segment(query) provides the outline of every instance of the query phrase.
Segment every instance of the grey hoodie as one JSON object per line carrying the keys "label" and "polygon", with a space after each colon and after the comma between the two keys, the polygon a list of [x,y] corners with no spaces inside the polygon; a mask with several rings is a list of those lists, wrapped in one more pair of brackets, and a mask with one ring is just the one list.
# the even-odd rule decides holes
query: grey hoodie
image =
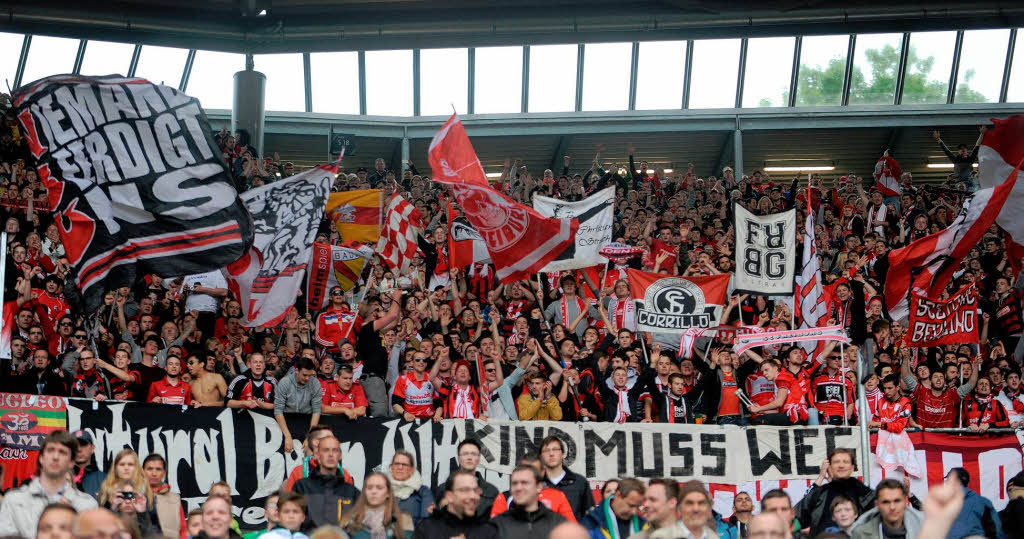
{"label": "grey hoodie", "polygon": [[[861,515],[855,522],[853,526],[851,535],[852,539],[881,539],[880,528],[881,522],[881,516],[878,508],[875,507]],[[906,529],[908,539],[915,539],[919,536],[923,523],[923,513],[909,506],[905,509],[904,518],[904,526]]]}

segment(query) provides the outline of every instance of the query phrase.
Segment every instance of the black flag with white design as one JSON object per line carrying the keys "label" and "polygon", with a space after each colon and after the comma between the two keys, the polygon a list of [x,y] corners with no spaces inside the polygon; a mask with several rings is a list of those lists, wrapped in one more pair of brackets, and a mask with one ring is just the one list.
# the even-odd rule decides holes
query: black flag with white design
{"label": "black flag with white design", "polygon": [[251,217],[239,199],[199,101],[172,88],[137,78],[54,75],[25,86],[13,96],[16,112],[33,155],[38,160],[37,173],[46,190],[67,256],[90,311],[100,304],[105,290],[133,284],[139,275],[152,273],[168,277],[217,270],[235,261],[247,252],[253,240]]}

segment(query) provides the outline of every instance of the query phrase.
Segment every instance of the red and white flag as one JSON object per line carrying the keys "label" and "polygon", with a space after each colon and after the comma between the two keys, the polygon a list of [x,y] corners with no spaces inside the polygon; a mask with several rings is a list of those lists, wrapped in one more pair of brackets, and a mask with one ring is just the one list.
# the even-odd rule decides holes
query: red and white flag
{"label": "red and white flag", "polygon": [[[799,307],[800,319],[798,329],[821,327],[827,325],[828,315],[828,309],[822,289],[821,277],[815,235],[814,214],[812,210],[806,215],[803,243],[803,265],[800,273],[796,278],[796,302]],[[820,341],[801,341],[800,345],[810,359],[821,361],[821,354],[826,343]]]}
{"label": "red and white flag", "polygon": [[911,290],[927,297],[941,297],[942,292],[952,278],[953,273],[972,248],[976,247],[996,219],[1014,188],[1019,174],[1019,163],[998,186],[981,189],[964,201],[963,208],[954,221],[945,229],[915,241],[905,247],[888,252],[889,268],[884,290],[886,306],[893,320],[904,320],[909,314],[909,294]]}
{"label": "red and white flag", "polygon": [[429,149],[429,158],[434,180],[450,185],[459,204],[469,222],[483,238],[499,279],[506,283],[528,279],[571,245],[578,228],[578,220],[572,219],[546,218],[528,206],[518,203],[489,186],[486,177],[458,115],[453,115],[432,139]]}
{"label": "red and white flag", "polygon": [[682,334],[689,328],[707,328],[717,325],[727,298],[727,293],[731,274],[720,274],[709,276],[667,276],[662,274],[631,269],[626,269],[632,296],[636,304],[636,327],[640,331]]}
{"label": "red and white flag", "polygon": [[447,205],[449,254],[449,263],[451,267],[464,268],[476,262],[490,262],[490,256],[487,250],[486,245],[482,237],[465,217],[456,215],[449,200]]}
{"label": "red and white flag", "polygon": [[876,188],[886,197],[899,196],[902,192],[902,187],[899,182],[902,172],[900,165],[896,160],[884,154],[876,163],[874,171],[874,177],[876,181]]}
{"label": "red and white flag", "polygon": [[418,240],[423,228],[422,218],[418,209],[397,193],[394,193],[388,203],[385,218],[384,227],[377,245],[376,251],[389,266],[403,274],[408,272],[410,263],[418,248]]}
{"label": "red and white flag", "polygon": [[[991,119],[994,126],[988,129],[983,138],[978,154],[979,159],[978,176],[981,188],[993,187],[1002,183],[1024,158],[1024,115],[1015,115],[1004,119]],[[1006,211],[997,216],[996,223],[1009,234],[1012,241],[1008,246],[1008,256],[1018,270],[1017,263],[1024,255],[1024,212],[1016,211]],[[1012,190],[1007,201],[1007,207],[1015,209],[1024,208],[1024,182],[1021,182],[1021,188]]]}
{"label": "red and white flag", "polygon": [[292,177],[243,193],[241,197],[252,216],[254,231],[254,241],[252,249],[240,259],[221,270],[230,288],[243,307],[243,325],[250,327],[272,327],[278,325],[293,307],[309,262],[315,236],[324,213],[330,187],[337,171],[337,167],[325,165],[310,169]]}
{"label": "red and white flag", "polygon": [[977,343],[979,339],[977,315],[978,290],[973,283],[965,286],[946,300],[932,299],[917,293],[912,293],[911,298],[908,328],[903,340],[911,347],[929,347],[950,344]]}

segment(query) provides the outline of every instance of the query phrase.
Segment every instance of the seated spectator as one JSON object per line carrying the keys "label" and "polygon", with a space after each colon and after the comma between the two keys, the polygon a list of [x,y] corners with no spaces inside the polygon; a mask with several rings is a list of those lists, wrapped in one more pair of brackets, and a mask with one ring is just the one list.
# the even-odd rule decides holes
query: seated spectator
{"label": "seated spectator", "polygon": [[307,513],[306,518],[307,526],[318,526],[328,524],[339,525],[343,517],[352,509],[360,491],[345,480],[339,469],[342,458],[339,441],[332,436],[320,439],[316,455],[319,465],[316,469],[310,470],[309,476],[296,482],[292,492],[306,495],[307,505]]}
{"label": "seated spectator", "polygon": [[302,495],[285,491],[277,497],[277,512],[278,518],[275,526],[269,530],[259,535],[259,539],[307,539],[307,535],[301,531],[306,518],[306,501]]}
{"label": "seated spectator", "polygon": [[[577,520],[567,499],[562,492],[545,484],[538,495],[539,501],[549,509],[562,516],[567,520],[573,522]],[[508,510],[514,501],[511,490],[498,494],[489,514],[494,517]],[[534,453],[528,453],[519,460],[519,466],[533,466],[539,473],[543,473],[539,456]],[[613,481],[616,485],[618,481]]]}
{"label": "seated spectator", "polygon": [[399,509],[410,516],[416,524],[429,516],[434,507],[434,497],[430,490],[423,482],[419,472],[416,467],[414,455],[407,450],[398,450],[392,458],[388,475],[393,493],[397,501]]}
{"label": "seated spectator", "polygon": [[588,511],[579,522],[590,532],[592,537],[629,537],[641,531],[645,522],[639,515],[643,504],[645,487],[643,483],[636,479],[630,478],[622,478],[615,495],[603,501]]}
{"label": "seated spectator", "polygon": [[353,509],[342,519],[341,526],[353,539],[382,537],[390,539],[397,538],[407,539],[412,537],[414,526],[412,517],[400,509],[387,475],[377,472],[372,472],[364,479],[364,487]]}
{"label": "seated spectator", "polygon": [[233,519],[230,499],[220,496],[210,495],[202,506],[201,529],[200,533],[194,537],[198,539],[241,539],[240,535],[231,526]]}
{"label": "seated spectator", "polygon": [[172,491],[170,485],[165,483],[166,473],[166,461],[159,453],[151,453],[143,460],[143,471],[149,486],[155,497],[153,511],[156,517],[156,523],[164,537],[168,539],[173,539],[177,537],[186,537],[186,521],[180,495]]}
{"label": "seated spectator", "polygon": [[[303,449],[306,454],[301,464],[296,466],[290,471],[282,488],[287,491],[291,491],[297,481],[303,478],[308,477],[311,470],[318,469],[319,464],[315,456],[319,446],[319,441],[325,438],[334,437],[333,431],[329,425],[318,424],[313,426],[307,434],[303,445]],[[338,464],[339,470],[346,482],[353,483],[351,476],[341,465],[340,460]]]}
{"label": "seated spectator", "polygon": [[71,537],[77,512],[72,506],[61,502],[54,502],[47,505],[40,516],[38,522],[36,539],[67,539]]}
{"label": "seated spectator", "polygon": [[72,474],[75,479],[75,486],[81,491],[94,497],[98,497],[100,488],[106,476],[103,472],[99,470],[93,458],[95,449],[91,434],[84,430],[78,430],[73,433],[78,443],[78,448],[75,454]]}
{"label": "seated spectator", "polygon": [[[796,511],[792,505],[789,495],[783,489],[772,489],[762,495],[761,502],[761,514],[773,514],[785,524],[789,531],[785,537],[792,537],[803,528],[810,527],[801,525],[804,524],[796,518]],[[754,536],[755,532],[755,528],[754,521],[758,519],[755,517],[751,522],[750,536]],[[808,521],[810,525],[815,521]]]}
{"label": "seated spectator", "polygon": [[855,502],[857,514],[861,514],[871,507],[874,500],[875,492],[853,476],[854,468],[854,453],[848,449],[838,448],[831,452],[827,461],[823,462],[820,473],[811,488],[797,505],[794,512],[802,527],[810,528],[812,536],[835,524],[828,505],[835,496],[842,495]]}
{"label": "seated spectator", "polygon": [[444,502],[429,517],[418,524],[413,535],[414,539],[444,539],[459,536],[483,539],[500,537],[498,530],[487,514],[480,511],[478,505],[480,501],[480,490],[475,473],[457,468],[445,483],[444,490]]}
{"label": "seated spectator", "polygon": [[122,539],[133,536],[124,520],[108,509],[102,508],[94,508],[80,511],[78,517],[75,521],[72,530],[72,537],[105,537]]}
{"label": "seated spectator", "polygon": [[[649,539],[653,537],[666,537],[670,534],[677,535],[677,528],[681,526],[678,519],[680,496],[680,487],[676,481],[662,478],[652,478],[649,482],[644,494],[644,500],[645,516],[648,522],[645,529],[632,536],[638,539]],[[687,531],[692,533],[692,529]]]}
{"label": "seated spectator", "polygon": [[[268,495],[264,504],[264,515],[267,521],[264,528],[250,531],[242,534],[243,539],[257,539],[262,535],[274,529],[279,525],[280,521],[279,507],[278,503],[281,491]],[[304,519],[304,508],[303,510],[303,521]]]}
{"label": "seated spectator", "polygon": [[915,509],[909,506],[908,492],[902,483],[893,479],[885,479],[878,484],[875,489],[875,507],[860,516],[854,524],[851,536],[855,538],[878,537],[904,537],[911,539],[919,538],[924,516]]}
{"label": "seated spectator", "polygon": [[969,488],[970,475],[963,467],[957,467],[950,470],[946,477],[946,482],[954,484],[961,488],[964,496],[962,508],[953,523],[949,533],[949,537],[971,537],[975,536],[990,537],[1004,537],[1000,519],[991,501],[975,492]]}
{"label": "seated spectator", "polygon": [[7,492],[0,502],[0,535],[27,537],[35,537],[39,520],[49,500],[63,496],[75,510],[80,512],[97,506],[96,500],[87,494],[78,491],[68,479],[78,448],[78,441],[68,431],[60,430],[49,433],[41,442],[37,477],[17,488]]}
{"label": "seated spectator", "polygon": [[844,495],[840,494],[831,499],[829,506],[829,512],[832,518],[834,524],[825,528],[823,532],[834,532],[842,534],[846,537],[851,537],[853,527],[859,515],[857,509],[857,504],[851,499]]}
{"label": "seated spectator", "polygon": [[159,534],[160,530],[150,512],[145,494],[137,491],[131,480],[122,480],[116,485],[109,503],[109,508],[124,520],[138,528],[142,536],[147,537],[154,534]]}
{"label": "seated spectator", "polygon": [[556,513],[540,502],[539,497],[543,485],[541,473],[537,468],[527,465],[520,465],[515,468],[510,477],[510,490],[512,502],[509,506],[508,510],[495,517],[493,521],[502,537],[525,537],[535,533],[542,537],[549,534],[558,524],[566,521],[565,517]]}

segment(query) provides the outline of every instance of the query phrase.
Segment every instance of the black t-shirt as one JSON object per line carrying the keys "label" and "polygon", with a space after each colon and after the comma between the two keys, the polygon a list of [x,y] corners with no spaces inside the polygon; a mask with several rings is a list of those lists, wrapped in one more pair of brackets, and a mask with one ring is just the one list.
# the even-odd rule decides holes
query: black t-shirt
{"label": "black t-shirt", "polygon": [[164,370],[158,366],[149,366],[139,363],[131,366],[130,369],[138,372],[140,381],[136,386],[134,393],[135,400],[144,401],[148,395],[150,387],[153,383],[163,378],[166,374]]}
{"label": "black t-shirt", "polygon": [[374,329],[374,320],[367,320],[362,326],[358,332],[356,346],[361,359],[363,362],[363,374],[377,376],[384,378],[386,375],[388,363],[388,353],[382,343],[382,339],[380,333]]}

